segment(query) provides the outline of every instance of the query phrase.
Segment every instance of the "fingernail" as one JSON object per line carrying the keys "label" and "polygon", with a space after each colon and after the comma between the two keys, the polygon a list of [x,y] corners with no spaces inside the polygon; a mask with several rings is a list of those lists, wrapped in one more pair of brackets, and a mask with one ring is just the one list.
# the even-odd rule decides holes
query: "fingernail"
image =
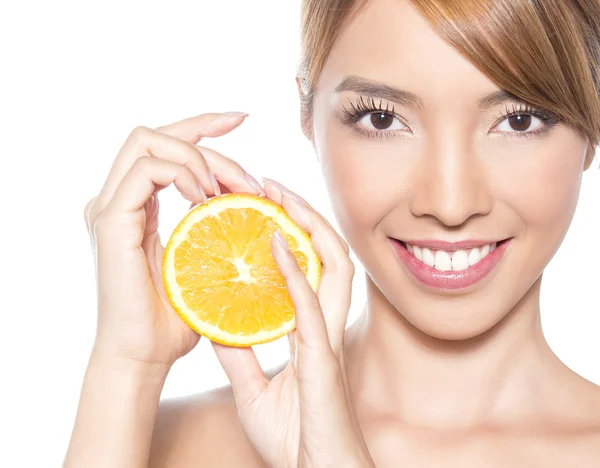
{"label": "fingernail", "polygon": [[229,111],[227,112],[223,112],[222,115],[225,116],[241,116],[246,117],[250,114],[243,112],[233,111]]}
{"label": "fingernail", "polygon": [[199,190],[202,197],[202,202],[206,202],[208,199],[208,198],[202,186],[200,185],[198,185]]}
{"label": "fingernail", "polygon": [[301,204],[306,206],[307,204],[304,200],[281,184],[271,179],[265,178],[263,177],[262,179],[264,183],[270,183],[279,189],[282,193],[282,195],[284,195],[296,201]]}
{"label": "fingernail", "polygon": [[287,189],[283,188],[282,191],[283,195],[290,198],[295,201],[304,206],[308,205],[307,204],[304,200],[294,193],[290,191]]}
{"label": "fingernail", "polygon": [[281,233],[280,234],[280,230],[276,230],[278,231],[275,231],[274,236],[279,243],[285,250],[289,252],[290,250],[288,245],[285,239]]}
{"label": "fingernail", "polygon": [[264,191],[264,190],[260,184],[254,177],[247,173],[246,172],[246,177],[250,184],[259,191],[259,192],[263,196],[267,194]]}
{"label": "fingernail", "polygon": [[264,177],[259,177],[261,182],[264,187],[265,183],[270,183],[274,185],[278,188],[282,187],[276,182],[268,178]]}
{"label": "fingernail", "polygon": [[215,196],[217,196],[221,195],[221,191],[218,183],[214,175],[214,172],[213,174],[212,171],[208,174],[210,175],[211,182]]}

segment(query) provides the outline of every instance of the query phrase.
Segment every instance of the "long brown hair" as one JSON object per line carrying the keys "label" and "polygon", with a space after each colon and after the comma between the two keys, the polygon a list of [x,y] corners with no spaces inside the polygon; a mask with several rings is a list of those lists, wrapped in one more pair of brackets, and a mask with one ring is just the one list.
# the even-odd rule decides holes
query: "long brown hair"
{"label": "long brown hair", "polygon": [[[592,149],[600,142],[600,0],[411,0],[415,8],[426,18],[441,37],[453,46],[499,86],[527,102],[554,112],[589,139]],[[302,90],[302,124],[306,134],[312,138],[312,115],[316,83],[333,44],[344,24],[367,5],[370,0],[302,0],[301,35],[302,51],[298,74]]]}

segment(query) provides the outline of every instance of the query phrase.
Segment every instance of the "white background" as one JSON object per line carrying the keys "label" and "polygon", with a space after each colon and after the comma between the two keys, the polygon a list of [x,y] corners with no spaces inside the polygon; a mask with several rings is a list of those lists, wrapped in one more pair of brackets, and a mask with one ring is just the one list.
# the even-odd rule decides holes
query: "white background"
{"label": "white background", "polygon": [[[59,466],[66,450],[95,328],[95,281],[92,255],[83,219],[84,204],[98,192],[114,157],[130,131],[139,124],[154,127],[204,112],[245,111],[251,115],[233,134],[204,143],[241,162],[252,175],[275,178],[306,198],[333,222],[315,155],[300,131],[295,73],[299,55],[299,1],[263,0],[257,1],[205,1],[183,2],[15,2],[0,11],[1,83],[0,109],[1,167],[1,290],[0,341],[2,362],[0,422],[4,441],[0,456],[0,466]],[[570,233],[546,272],[542,294],[543,326],[553,350],[574,370],[600,385],[600,339],[599,251],[600,173],[596,164],[585,174],[580,203]],[[227,382],[206,339],[198,347],[174,366],[163,391],[166,398],[197,392]],[[161,236],[166,240],[178,220],[186,213],[189,204],[170,187],[161,198]],[[287,341],[256,347],[261,362],[268,367],[286,358]],[[364,302],[362,270],[358,268],[351,319],[355,317]]]}

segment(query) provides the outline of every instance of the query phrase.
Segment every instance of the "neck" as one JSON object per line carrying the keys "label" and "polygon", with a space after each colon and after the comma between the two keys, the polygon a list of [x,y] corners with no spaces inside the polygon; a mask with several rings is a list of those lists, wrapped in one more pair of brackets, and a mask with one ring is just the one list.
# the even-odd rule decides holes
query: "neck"
{"label": "neck", "polygon": [[467,340],[450,341],[437,339],[423,333],[406,320],[385,298],[367,276],[367,304],[362,315],[347,333],[347,353],[348,372],[354,405],[360,417],[362,407],[365,414],[397,417],[411,425],[433,427],[464,427],[521,420],[541,405],[540,396],[544,394],[544,385],[550,381],[558,360],[548,346],[541,329],[539,302],[541,276],[518,304],[496,325],[481,335]]}

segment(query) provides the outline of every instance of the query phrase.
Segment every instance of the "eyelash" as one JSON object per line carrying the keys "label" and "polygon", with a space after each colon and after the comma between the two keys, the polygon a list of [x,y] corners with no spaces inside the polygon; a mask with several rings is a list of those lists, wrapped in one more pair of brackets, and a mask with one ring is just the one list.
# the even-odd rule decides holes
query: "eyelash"
{"label": "eyelash", "polygon": [[[375,98],[360,96],[356,104],[350,103],[352,111],[347,110],[344,106],[343,111],[345,115],[344,123],[350,126],[355,133],[376,139],[387,138],[391,138],[397,135],[399,131],[372,131],[363,129],[359,127],[358,122],[364,115],[371,113],[384,113],[396,118],[401,121],[403,125],[407,126],[394,111],[394,105],[390,111],[387,101],[384,108],[382,99],[377,103]],[[513,138],[530,138],[543,135],[547,133],[557,124],[561,121],[560,117],[552,112],[542,108],[537,108],[525,103],[513,103],[510,110],[508,104],[505,108],[505,112],[497,117],[495,125],[511,117],[519,115],[530,115],[538,118],[545,124],[539,129],[526,132],[502,132],[504,137]],[[402,129],[400,132],[405,133]]]}
{"label": "eyelash", "polygon": [[379,131],[375,132],[359,128],[357,123],[365,114],[376,112],[382,112],[390,115],[400,120],[398,115],[394,111],[394,105],[390,111],[387,101],[384,109],[382,98],[377,105],[374,99],[376,98],[360,96],[356,104],[349,102],[353,110],[349,111],[344,106],[343,111],[345,115],[344,123],[350,126],[353,131],[354,132],[360,135],[365,135],[371,138],[379,139],[384,138],[391,138],[398,133],[394,131]]}

